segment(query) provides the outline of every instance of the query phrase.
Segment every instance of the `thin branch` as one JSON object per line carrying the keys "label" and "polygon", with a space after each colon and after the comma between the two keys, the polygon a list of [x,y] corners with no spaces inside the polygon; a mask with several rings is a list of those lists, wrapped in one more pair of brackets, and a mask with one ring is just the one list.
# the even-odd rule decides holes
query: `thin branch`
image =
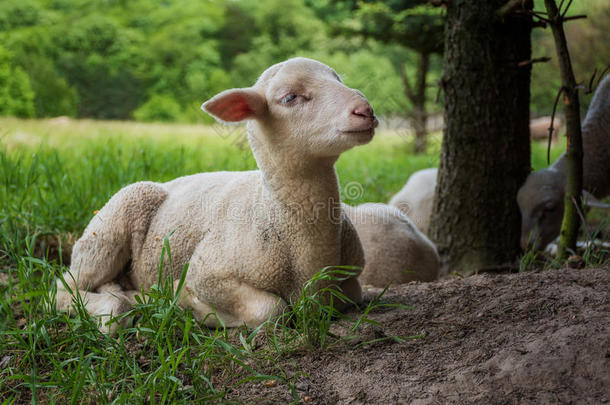
{"label": "thin branch", "polygon": [[[590,94],[593,90],[593,83],[595,79],[597,72],[597,68],[595,68],[591,77],[589,81],[588,87],[584,89],[584,94]],[[602,76],[603,78],[603,75]]]}
{"label": "thin branch", "polygon": [[443,88],[446,83],[446,78],[443,76],[441,76],[437,82],[437,85],[438,89],[434,100],[435,104],[438,104],[440,99],[441,94],[443,90]]}
{"label": "thin branch", "polygon": [[528,12],[530,13],[525,13],[531,15],[539,20],[538,22],[543,22],[546,24],[552,24],[552,22],[551,20],[547,18],[542,16],[542,14],[539,14],[535,12]]}
{"label": "thin branch", "polygon": [[548,143],[547,148],[547,164],[550,165],[550,152],[552,139],[552,135],[554,130],[554,120],[558,103],[561,94],[565,91],[565,87],[563,85],[559,90],[556,97],[553,107],[550,126],[548,129],[549,131]]}
{"label": "thin branch", "polygon": [[407,97],[410,101],[414,103],[415,101],[415,95],[413,94],[412,89],[409,82],[405,72],[404,65],[405,64],[399,64],[399,74],[404,87],[405,93]]}
{"label": "thin branch", "polygon": [[563,12],[560,12],[561,16],[561,18],[564,18],[571,5],[573,1],[574,0],[569,0],[569,1],[565,8]]}
{"label": "thin branch", "polygon": [[529,13],[534,16],[543,18],[547,18],[549,14],[543,11],[532,10],[528,10],[528,14]]}
{"label": "thin branch", "polygon": [[545,5],[550,18],[553,22],[551,26],[555,43],[564,93],[564,110],[566,122],[567,144],[565,155],[567,170],[565,193],[564,214],[560,234],[560,241],[558,251],[558,255],[561,260],[566,260],[569,250],[575,250],[579,228],[581,224],[576,207],[580,208],[582,199],[583,167],[583,151],[581,125],[579,106],[578,86],[575,79],[572,67],[564,29],[563,27],[565,15],[574,0],[569,0],[561,15],[554,0],[545,0]]}
{"label": "thin branch", "polygon": [[442,88],[439,81],[439,84],[438,88],[434,101],[435,104],[438,104],[440,99],[441,91],[442,93]]}
{"label": "thin branch", "polygon": [[545,29],[546,27],[546,25],[551,25],[552,23],[553,22],[548,19],[542,17],[536,16],[535,17],[539,20],[535,23],[541,23],[545,24]]}
{"label": "thin branch", "polygon": [[593,91],[599,84],[608,70],[610,69],[610,65],[608,65],[600,74],[596,85],[594,85],[595,80],[597,77],[597,68],[595,68],[589,80],[588,86],[584,87],[584,94],[589,94],[593,92]]}
{"label": "thin branch", "polygon": [[545,56],[545,57],[536,58],[519,62],[517,66],[519,67],[523,67],[527,66],[532,65],[535,63],[547,62],[551,60],[551,57],[549,57]]}
{"label": "thin branch", "polygon": [[[598,81],[596,87],[600,85],[599,84],[604,77],[606,73],[607,73],[610,68],[610,65],[607,65],[599,76]],[[593,90],[594,89],[589,90],[592,92]]]}
{"label": "thin branch", "polygon": [[563,17],[563,20],[564,22],[567,21],[581,19],[586,19],[587,17],[587,15],[574,15],[576,16]]}
{"label": "thin branch", "polygon": [[599,86],[599,84],[605,75],[608,71],[609,69],[610,71],[610,65],[607,65],[604,69],[599,77],[598,84]]}
{"label": "thin branch", "polygon": [[[547,13],[540,11],[526,9],[522,9],[520,10],[516,10],[515,9],[514,14],[521,14],[534,17],[540,20],[541,21],[533,21],[534,26],[541,26],[545,28],[546,28],[546,24],[550,24],[552,22],[546,17]],[[542,21],[544,24],[540,25]]]}
{"label": "thin branch", "polygon": [[532,26],[532,28],[547,28],[548,24],[547,22],[543,21],[533,21]]}

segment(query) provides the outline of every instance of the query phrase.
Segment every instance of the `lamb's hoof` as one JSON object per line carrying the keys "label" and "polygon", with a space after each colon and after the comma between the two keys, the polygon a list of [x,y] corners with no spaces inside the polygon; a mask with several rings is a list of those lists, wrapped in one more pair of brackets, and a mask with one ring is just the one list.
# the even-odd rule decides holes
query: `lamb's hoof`
{"label": "lamb's hoof", "polygon": [[119,324],[124,328],[128,323],[127,317],[120,319],[120,320],[111,315],[106,315],[98,317],[98,329],[101,333],[106,334],[113,337],[117,335]]}
{"label": "lamb's hoof", "polygon": [[122,327],[126,327],[130,321],[130,317],[124,317],[118,318],[130,310],[132,306],[125,297],[118,295],[112,295],[108,294],[108,299],[104,301],[103,305],[98,305],[92,315],[97,318],[98,328],[101,333],[108,334],[114,337],[117,333],[119,325]]}

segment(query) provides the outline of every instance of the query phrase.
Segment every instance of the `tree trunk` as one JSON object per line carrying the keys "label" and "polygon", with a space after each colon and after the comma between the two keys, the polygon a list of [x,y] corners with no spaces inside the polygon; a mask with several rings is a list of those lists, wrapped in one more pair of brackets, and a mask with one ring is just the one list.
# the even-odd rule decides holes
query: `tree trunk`
{"label": "tree trunk", "polygon": [[414,152],[417,154],[425,153],[427,145],[427,135],[426,124],[428,116],[426,109],[426,98],[427,76],[429,70],[430,54],[426,53],[418,53],[419,58],[416,76],[415,90],[413,90],[406,74],[404,65],[398,65],[397,70],[403,83],[403,89],[406,97],[412,104],[412,109],[408,116],[415,132],[415,145]]}
{"label": "tree trunk", "polygon": [[[497,11],[507,0],[476,1],[472,0],[453,0],[448,3],[445,42],[443,79],[445,126],[436,194],[431,225],[431,237],[436,242],[444,264],[452,271],[469,274],[484,267],[513,263],[520,253],[519,239],[521,219],[515,195],[530,171],[529,118],[531,64],[518,67],[519,62],[530,60],[532,18],[521,13],[499,17]],[[531,1],[526,1],[526,7],[532,8]]]}
{"label": "tree trunk", "polygon": [[561,16],[554,0],[545,0],[546,7],[552,28],[561,75],[564,94],[564,112],[566,123],[567,146],[566,150],[567,172],[564,215],[561,229],[558,255],[561,260],[566,260],[569,251],[575,252],[580,222],[579,211],[582,212],[583,157],[583,151],[580,116],[580,109],[577,85],[572,68]]}
{"label": "tree trunk", "polygon": [[427,132],[426,127],[427,115],[425,103],[426,103],[426,95],[427,75],[429,68],[429,54],[421,53],[419,60],[417,74],[416,92],[413,98],[413,110],[412,114],[415,133],[415,147],[414,152],[417,154],[425,153],[427,145]]}

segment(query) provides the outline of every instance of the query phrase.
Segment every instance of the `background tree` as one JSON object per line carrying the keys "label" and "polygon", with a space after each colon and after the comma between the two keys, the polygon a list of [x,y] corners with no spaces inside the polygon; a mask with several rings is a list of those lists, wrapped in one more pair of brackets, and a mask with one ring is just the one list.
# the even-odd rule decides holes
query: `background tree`
{"label": "background tree", "polygon": [[[337,18],[329,17],[331,23],[340,26],[339,30],[350,35],[360,34],[384,43],[398,45],[414,51],[418,57],[415,66],[407,66],[404,53],[396,55],[392,58],[396,71],[401,80],[405,97],[411,104],[411,109],[405,113],[409,117],[415,133],[415,153],[424,153],[426,149],[426,123],[428,116],[426,105],[429,98],[427,88],[432,55],[442,53],[443,45],[443,19],[440,14],[441,10],[430,5],[428,0],[354,1],[349,0],[338,3],[344,7],[338,8],[338,13],[344,15],[344,19],[337,24]],[[318,0],[317,6],[322,8],[324,15],[332,15],[328,10],[328,5],[323,8]]]}
{"label": "background tree", "polygon": [[13,54],[0,46],[0,115],[13,115],[21,117],[30,117],[34,115],[34,105],[33,101],[34,95],[27,74],[20,68],[13,65]]}
{"label": "background tree", "polygon": [[428,116],[426,108],[428,83],[427,79],[430,67],[430,62],[431,55],[441,53],[443,46],[443,20],[440,14],[440,9],[431,7],[428,0],[393,0],[391,1],[359,2],[359,10],[357,14],[362,21],[362,31],[373,38],[386,42],[392,42],[413,50],[417,53],[417,63],[415,69],[415,80],[411,81],[407,75],[405,63],[401,61],[395,61],[396,69],[401,79],[405,96],[412,103],[412,108],[408,115],[411,120],[415,134],[415,153],[425,153],[427,144],[426,139],[427,132],[426,125]]}
{"label": "background tree", "polygon": [[[530,84],[530,65],[520,63],[531,59],[531,17],[521,14],[498,15],[498,11],[507,0],[492,0],[484,2],[472,0],[453,0],[448,3],[445,36],[443,88],[444,93],[445,127],[436,194],[431,225],[431,235],[450,270],[469,274],[483,267],[513,262],[519,254],[520,215],[515,196],[530,170],[529,118]],[[525,6],[531,9],[532,3],[526,1]]]}
{"label": "background tree", "polygon": [[[90,0],[1,0],[0,5],[0,44],[11,53],[11,67],[34,94],[34,116],[39,117],[66,115],[78,117],[204,122],[207,117],[199,109],[201,102],[219,91],[234,85],[248,85],[270,64],[297,55],[313,57],[329,63],[341,73],[346,84],[363,89],[380,116],[404,117],[408,112],[416,130],[421,134],[423,120],[432,107],[431,96],[437,92],[421,84],[440,78],[439,58],[434,56],[442,34],[441,8],[429,8],[424,0],[359,1],[355,0],[162,0],[96,1]],[[610,45],[606,28],[610,23],[610,3],[606,0],[580,0],[572,3],[571,12],[590,15],[588,19],[572,21],[566,28],[567,42],[583,44],[571,50],[576,77],[584,77],[592,66],[602,66],[610,57]],[[532,110],[538,115],[550,113],[559,81],[555,57],[550,63],[533,65]],[[534,35],[536,57],[553,55],[554,49],[550,30],[535,30]],[[582,112],[588,106],[585,97]],[[2,114],[12,114],[4,107]]]}

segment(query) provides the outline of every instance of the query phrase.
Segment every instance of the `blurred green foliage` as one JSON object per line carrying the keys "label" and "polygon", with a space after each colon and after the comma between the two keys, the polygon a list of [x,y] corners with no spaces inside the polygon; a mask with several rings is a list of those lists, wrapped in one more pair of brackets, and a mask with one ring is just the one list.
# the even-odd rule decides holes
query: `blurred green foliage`
{"label": "blurred green foliage", "polygon": [[[442,9],[423,8],[424,0],[394,0],[389,2],[344,0],[164,0],[1,0],[0,8],[0,114],[43,117],[62,115],[93,118],[204,122],[210,119],[198,109],[202,102],[225,88],[251,85],[267,66],[290,57],[300,55],[313,57],[329,63],[341,74],[347,85],[362,89],[380,115],[407,115],[412,106],[405,96],[396,66],[404,64],[407,77],[412,78],[416,69],[417,52],[438,47]],[[610,6],[606,0],[581,0],[587,5],[574,5],[575,11],[589,13],[589,19],[570,22],[568,28],[576,71],[584,81],[595,67],[602,68],[609,58],[610,46],[605,29],[610,23]],[[550,112],[559,80],[556,64],[535,64],[532,82],[533,110],[537,115]],[[534,36],[536,54],[554,54],[548,31],[536,30]],[[441,75],[439,61],[433,61],[430,74],[431,94],[436,94],[435,82]],[[439,104],[428,108],[440,110]]]}
{"label": "blurred green foliage", "polygon": [[13,115],[21,117],[30,117],[34,115],[34,93],[31,88],[30,80],[26,73],[19,66],[14,66],[12,53],[4,48],[0,47],[0,114],[5,115]]}
{"label": "blurred green foliage", "polygon": [[163,95],[153,94],[144,104],[134,111],[133,115],[136,120],[141,121],[153,121],[170,122],[179,120],[181,112],[180,106],[171,95]]}

